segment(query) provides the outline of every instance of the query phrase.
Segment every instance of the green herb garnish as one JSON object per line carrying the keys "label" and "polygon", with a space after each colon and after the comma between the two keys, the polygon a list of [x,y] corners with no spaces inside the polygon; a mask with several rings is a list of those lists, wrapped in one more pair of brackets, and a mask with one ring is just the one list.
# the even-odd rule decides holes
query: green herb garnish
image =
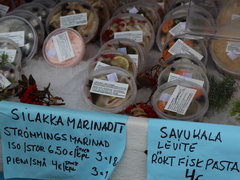
{"label": "green herb garnish", "polygon": [[240,100],[238,100],[234,102],[233,105],[233,106],[230,113],[231,116],[235,116],[235,119],[239,121],[240,121]]}

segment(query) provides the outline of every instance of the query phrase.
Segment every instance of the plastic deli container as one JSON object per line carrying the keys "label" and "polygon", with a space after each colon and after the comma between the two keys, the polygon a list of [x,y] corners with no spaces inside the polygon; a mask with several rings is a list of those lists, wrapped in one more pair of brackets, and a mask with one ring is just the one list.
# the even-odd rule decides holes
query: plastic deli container
{"label": "plastic deli container", "polygon": [[[0,96],[1,94],[1,93],[4,89],[13,87],[16,82],[17,84],[17,80],[19,80],[21,68],[21,62],[22,54],[20,49],[17,44],[13,41],[9,39],[4,38],[0,38],[0,74],[1,78],[0,84]],[[1,82],[4,82],[3,85]]]}
{"label": "plastic deli container", "polygon": [[94,57],[90,65],[90,71],[95,70],[101,69],[110,66],[115,66],[123,69],[127,71],[133,75],[133,77],[136,77],[138,72],[137,71],[137,66],[132,58],[126,54],[116,51],[108,50],[100,52],[96,57]]}
{"label": "plastic deli container", "polygon": [[196,58],[200,61],[205,65],[207,64],[208,58],[208,52],[203,40],[198,40],[193,36],[187,36],[183,35],[185,36],[178,36],[174,37],[167,42],[163,48],[162,55],[163,61],[165,61],[171,57],[173,55],[181,54],[185,54],[190,55]]}
{"label": "plastic deli container", "polygon": [[70,0],[68,1],[64,1],[56,5],[49,14],[46,24],[46,29],[47,33],[49,33],[56,29],[61,28],[72,28],[77,31],[81,34],[86,44],[90,41],[95,37],[98,30],[99,24],[99,19],[97,14],[95,10],[90,4],[85,1],[75,0]]}
{"label": "plastic deli container", "polygon": [[15,16],[6,16],[0,19],[0,37],[3,37],[10,38],[16,42],[20,48],[22,52],[22,59],[23,61],[27,61],[33,58],[37,51],[38,43],[38,37],[36,32],[32,25],[29,22],[23,18]]}
{"label": "plastic deli container", "polygon": [[164,62],[164,66],[166,67],[176,62],[184,63],[188,63],[193,64],[199,66],[206,74],[207,72],[207,70],[205,65],[200,61],[196,58],[190,55],[184,54],[179,54],[172,56],[168,59],[165,61]]}
{"label": "plastic deli container", "polygon": [[240,44],[239,41],[232,41],[224,39],[219,39],[215,40],[212,40],[211,42],[210,49],[210,53],[213,60],[216,65],[217,68],[222,72],[235,77],[238,78],[240,78],[240,59],[239,48]]}
{"label": "plastic deli container", "polygon": [[22,10],[18,9],[20,10],[15,10],[10,12],[9,14],[8,12],[8,15],[12,15],[21,17],[27,20],[34,28],[37,33],[38,38],[38,42],[39,46],[38,47],[40,48],[44,40],[45,36],[45,30],[43,25],[40,19],[32,13],[30,11],[24,10]]}
{"label": "plastic deli container", "polygon": [[45,40],[43,45],[42,52],[44,59],[50,64],[54,66],[61,67],[68,67],[76,65],[81,61],[84,56],[85,52],[85,44],[83,39],[81,35],[76,31],[72,29],[68,28],[61,28],[63,29],[58,29],[49,34]]}
{"label": "plastic deli container", "polygon": [[158,6],[154,5],[156,4],[145,2],[132,2],[134,3],[129,3],[117,9],[117,11],[113,14],[115,15],[119,14],[124,13],[138,14],[143,16],[147,18],[152,24],[155,30],[157,30],[162,21],[162,18],[158,12]]}
{"label": "plastic deli container", "polygon": [[121,39],[114,39],[107,42],[101,47],[98,53],[99,54],[103,51],[108,50],[112,50],[121,52],[127,54],[135,61],[137,66],[138,72],[142,72],[145,64],[145,54],[143,48],[137,43],[133,40],[127,39],[123,39],[119,38]]}
{"label": "plastic deli container", "polygon": [[[175,120],[196,121],[201,121],[203,117],[206,113],[208,109],[209,105],[208,95],[204,89],[197,85],[197,84],[185,81],[172,81],[174,82],[169,82],[162,85],[157,89],[152,97],[151,101],[154,109],[158,116],[165,119]],[[184,98],[187,96],[189,98]]]}
{"label": "plastic deli container", "polygon": [[160,86],[165,83],[167,82],[171,82],[177,80],[189,81],[195,83],[204,88],[208,95],[209,89],[209,82],[206,74],[202,69],[202,68],[194,64],[187,62],[176,62],[174,63],[163,70],[160,74],[158,78],[158,86]]}
{"label": "plastic deli container", "polygon": [[120,113],[135,101],[137,90],[135,79],[131,74],[124,70],[120,68],[116,67],[108,67],[98,71],[94,71],[90,72],[89,77],[84,87],[84,98],[86,102],[93,110],[103,112],[116,113]]}
{"label": "plastic deli container", "polygon": [[126,38],[134,40],[144,47],[146,53],[147,52],[153,47],[154,41],[155,36],[153,27],[149,21],[144,17],[140,15],[134,14],[120,14],[118,15],[113,17],[106,23],[102,29],[100,36],[100,40],[101,44],[102,45],[108,41],[113,39],[122,38]]}
{"label": "plastic deli container", "polygon": [[36,16],[39,17],[39,18],[42,22],[44,25],[46,22],[46,21],[49,11],[49,9],[40,3],[32,2],[31,3],[27,3],[23,4],[16,9],[20,9],[27,10],[31,12]]}

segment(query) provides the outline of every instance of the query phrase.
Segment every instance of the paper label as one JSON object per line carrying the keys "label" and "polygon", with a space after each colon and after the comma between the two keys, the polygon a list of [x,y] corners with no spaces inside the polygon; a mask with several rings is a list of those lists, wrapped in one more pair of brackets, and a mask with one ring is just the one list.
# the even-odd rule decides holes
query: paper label
{"label": "paper label", "polygon": [[4,89],[11,85],[11,83],[4,75],[0,73],[0,88],[3,89]]}
{"label": "paper label", "polygon": [[235,52],[235,51],[231,51],[227,53],[228,57],[232,60],[236,60],[239,56],[240,55]]}
{"label": "paper label", "polygon": [[8,62],[12,63],[13,61],[14,63],[17,51],[14,49],[0,49],[0,55],[6,54],[7,56],[8,54]]}
{"label": "paper label", "polygon": [[168,102],[171,97],[171,95],[166,93],[163,93],[163,95],[162,93],[159,99],[159,100],[164,102]]}
{"label": "paper label", "polygon": [[195,83],[202,87],[203,87],[204,83],[204,81],[199,80],[184,76],[179,75],[174,73],[170,73],[168,80],[168,82],[171,82],[177,80],[184,80]]}
{"label": "paper label", "polygon": [[108,81],[114,82],[118,82],[118,77],[116,73],[110,73],[112,74],[108,74],[107,77]]}
{"label": "paper label", "polygon": [[0,16],[5,16],[9,9],[9,7],[4,5],[0,4]]}
{"label": "paper label", "polygon": [[233,52],[237,54],[240,54],[240,42],[228,42],[227,45],[226,52]]}
{"label": "paper label", "polygon": [[182,115],[186,115],[185,114],[189,107],[192,101],[195,94],[196,94],[197,90],[189,88],[188,88],[181,86],[178,85],[174,91],[165,108],[165,110],[172,111],[170,112],[175,112]]}
{"label": "paper label", "polygon": [[100,62],[97,62],[96,67],[95,65],[94,71],[96,71],[100,69],[105,67],[109,67],[110,65]]}
{"label": "paper label", "polygon": [[7,38],[11,39],[13,41],[17,44],[18,44],[19,47],[23,47],[25,44],[25,35],[24,31],[18,31],[16,32],[10,32],[4,33],[0,33],[0,37]]}
{"label": "paper label", "polygon": [[76,26],[84,25],[88,24],[87,15],[87,13],[82,13],[73,15],[61,16],[60,19],[60,24],[61,28],[75,27]]}
{"label": "paper label", "polygon": [[74,57],[75,57],[75,55],[67,32],[62,32],[64,33],[61,33],[57,35],[52,38],[53,40],[54,45],[57,53],[58,59],[61,62],[63,62]]}
{"label": "paper label", "polygon": [[125,48],[118,48],[117,51],[122,53],[127,54],[127,49]]}
{"label": "paper label", "polygon": [[90,90],[91,93],[94,93],[102,95],[110,96],[112,97],[125,98],[128,90],[129,85],[127,84],[120,83],[107,81],[106,80],[94,79],[92,85],[92,86]]}
{"label": "paper label", "polygon": [[233,14],[232,16],[232,20],[240,20],[240,15],[236,14]]}
{"label": "paper label", "polygon": [[134,54],[128,54],[128,55],[133,61],[136,65],[138,68],[138,59],[139,59],[138,55]]}
{"label": "paper label", "polygon": [[133,7],[133,8],[129,10],[129,13],[133,14],[137,14],[139,12],[137,8],[135,7]]}
{"label": "paper label", "polygon": [[184,34],[186,26],[186,22],[181,22],[179,23],[171,29],[170,28],[169,33],[173,35],[174,36],[181,35],[179,34]]}
{"label": "paper label", "polygon": [[182,54],[186,54],[191,55],[195,57],[199,60],[202,60],[203,56],[195,50],[190,47],[186,44],[180,39],[178,39],[176,43],[169,49],[169,53],[173,54],[171,55]]}
{"label": "paper label", "polygon": [[137,42],[143,42],[143,32],[141,31],[128,31],[124,32],[115,32],[114,35],[114,39],[125,38],[133,40]]}

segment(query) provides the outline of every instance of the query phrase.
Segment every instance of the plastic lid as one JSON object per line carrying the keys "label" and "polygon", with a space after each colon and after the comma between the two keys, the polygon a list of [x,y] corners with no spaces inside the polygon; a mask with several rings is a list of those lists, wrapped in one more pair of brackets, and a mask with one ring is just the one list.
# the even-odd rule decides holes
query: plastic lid
{"label": "plastic lid", "polygon": [[[75,14],[87,13],[87,20],[86,22],[83,18],[83,24],[81,25],[74,26],[73,29],[79,32],[82,36],[85,42],[86,43],[90,42],[96,35],[98,29],[99,23],[99,19],[97,14],[94,8],[88,3],[84,1],[78,0],[68,0],[57,4],[52,10],[49,14],[48,18],[47,16],[46,29],[47,33],[49,33],[56,29],[60,28],[61,24],[60,23],[60,17],[62,16],[66,16]],[[70,27],[72,27],[71,24]],[[80,21],[79,24],[81,23]]]}
{"label": "plastic lid", "polygon": [[[92,71],[94,69],[98,68],[97,63],[100,62],[106,64],[110,66],[114,66],[119,67],[127,71],[133,75],[136,79],[137,73],[137,67],[135,63],[131,57],[123,53],[116,51],[111,50],[107,50],[101,52],[93,58],[92,62],[90,66],[90,71]],[[100,66],[100,70],[102,68],[101,64]]]}
{"label": "plastic lid", "polygon": [[[29,22],[23,18],[15,16],[7,16],[0,19],[0,33],[19,32],[22,34],[16,37],[20,37],[22,46],[20,49],[21,49],[23,57],[22,60],[25,61],[32,59],[35,54],[37,50],[38,43],[38,39],[37,34],[35,30]],[[24,36],[22,39],[22,35],[24,34]]]}
{"label": "plastic lid", "polygon": [[38,47],[42,47],[41,46],[44,40],[45,36],[45,30],[43,25],[40,19],[32,13],[30,11],[18,9],[13,11],[12,11],[6,15],[10,15],[19,16],[27,20],[34,28],[37,33],[38,37],[38,41],[39,45]]}
{"label": "plastic lid", "polygon": [[[45,40],[43,46],[42,51],[44,59],[50,64],[54,66],[61,67],[67,67],[74,66],[80,62],[84,56],[85,52],[85,44],[83,39],[81,35],[76,31],[72,29],[68,28],[61,28],[63,29],[58,29],[49,34]],[[64,33],[65,32],[66,32],[68,36],[70,45],[71,46],[67,48],[72,48],[73,52],[73,56],[68,56],[71,58],[65,59],[60,60],[59,58],[58,51],[54,43],[53,38],[60,34]],[[67,46],[68,42],[66,41],[64,36],[64,41],[60,41],[60,44],[63,44]],[[69,57],[64,54],[60,54],[63,56],[67,57]],[[59,48],[59,51],[61,51],[61,48]],[[55,44],[58,45],[58,44],[59,43]]]}
{"label": "plastic lid", "polygon": [[[150,22],[144,17],[140,15],[134,14],[120,14],[118,15],[113,17],[106,23],[102,29],[100,36],[100,39],[101,45],[112,39],[114,39],[114,34],[118,33],[117,38],[127,38],[136,40],[140,45],[144,47],[145,51],[148,52],[152,47],[154,43],[155,33],[154,35],[154,30]],[[133,32],[131,34],[127,33],[129,32]],[[121,35],[118,34],[120,33]]]}
{"label": "plastic lid", "polygon": [[[93,71],[87,76],[89,77],[86,82],[84,88],[84,98],[87,104],[93,108],[93,110],[98,111],[114,113],[118,113],[123,111],[124,110],[135,101],[137,90],[136,84],[134,78],[131,74],[124,70],[120,68],[116,67],[107,67],[107,68],[97,71]],[[112,74],[114,73],[118,80],[116,83],[121,83],[126,85],[127,84],[128,85],[128,89],[127,89],[125,98],[120,98],[111,96],[101,95],[93,93],[89,93],[92,86],[93,80],[96,79],[108,81],[107,76],[108,75]]]}
{"label": "plastic lid", "polygon": [[[102,45],[98,53],[99,55],[102,51],[109,50],[113,50],[125,53],[131,56],[132,54],[132,57],[136,60],[136,58],[138,59],[138,65],[137,63],[138,72],[142,72],[145,65],[145,54],[143,48],[137,43],[133,40],[127,39],[123,39],[119,38],[121,39],[113,39],[109,41]],[[133,57],[134,55],[138,57],[134,57]]]}
{"label": "plastic lid", "polygon": [[[151,102],[155,111],[158,115],[160,117],[165,119],[176,120],[196,121],[200,121],[207,111],[209,106],[209,102],[207,94],[205,90],[196,84],[185,81],[174,81],[172,82],[166,83],[160,86],[155,92],[152,97]],[[178,85],[188,88],[192,89],[197,90],[185,114],[185,115],[180,114],[178,113],[165,110],[167,104],[173,94],[173,93]],[[176,106],[176,105],[172,100],[172,106]],[[182,106],[179,108],[187,108]],[[178,96],[179,99],[182,96]],[[178,108],[180,107],[175,107]]]}

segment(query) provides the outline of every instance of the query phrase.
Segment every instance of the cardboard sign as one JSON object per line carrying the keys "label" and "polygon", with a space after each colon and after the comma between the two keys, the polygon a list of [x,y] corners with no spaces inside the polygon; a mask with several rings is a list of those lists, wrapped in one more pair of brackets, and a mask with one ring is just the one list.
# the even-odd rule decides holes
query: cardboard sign
{"label": "cardboard sign", "polygon": [[149,120],[148,135],[148,180],[216,180],[239,180],[240,174],[240,158],[239,154],[240,150],[240,143],[238,143],[240,139],[239,133],[240,127],[209,124],[167,120],[151,119]]}
{"label": "cardboard sign", "polygon": [[5,178],[27,178],[42,179],[75,180],[83,179],[86,180],[100,180],[109,179],[114,169],[117,165],[121,158],[125,149],[126,141],[126,125],[128,117],[119,115],[73,110],[69,110],[62,108],[55,108],[8,102],[0,102],[0,118],[2,142],[4,175]]}

